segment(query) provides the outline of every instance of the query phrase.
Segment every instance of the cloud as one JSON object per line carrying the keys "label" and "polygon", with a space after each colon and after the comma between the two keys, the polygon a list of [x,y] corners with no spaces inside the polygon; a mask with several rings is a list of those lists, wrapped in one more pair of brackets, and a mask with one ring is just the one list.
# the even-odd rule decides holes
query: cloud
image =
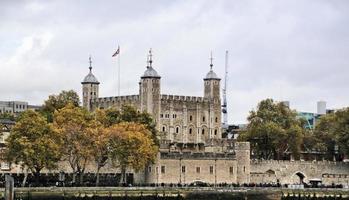
{"label": "cloud", "polygon": [[291,100],[291,106],[299,110],[315,111],[316,100],[327,100],[329,107],[340,107],[347,106],[349,96],[346,92],[349,88],[348,72],[349,28],[348,1],[282,1],[217,1],[159,1],[90,1],[1,1],[0,6],[0,36],[2,43],[0,47],[0,100],[26,100],[33,104],[41,104],[49,94],[56,93],[63,89],[73,89],[81,93],[80,82],[88,71],[88,56],[92,53],[93,63],[93,71],[101,83],[100,92],[103,97],[116,95],[117,62],[110,57],[117,45],[121,45],[122,94],[134,94],[138,92],[138,81],[145,69],[147,50],[153,47],[155,68],[162,77],[162,92],[167,94],[194,95],[202,96],[203,92],[203,78],[209,70],[209,52],[213,50],[214,62],[214,69],[221,78],[224,74],[224,50],[229,50],[229,68],[228,95],[229,121],[233,123],[244,123],[249,110],[253,109],[260,100],[270,97],[280,100]]}

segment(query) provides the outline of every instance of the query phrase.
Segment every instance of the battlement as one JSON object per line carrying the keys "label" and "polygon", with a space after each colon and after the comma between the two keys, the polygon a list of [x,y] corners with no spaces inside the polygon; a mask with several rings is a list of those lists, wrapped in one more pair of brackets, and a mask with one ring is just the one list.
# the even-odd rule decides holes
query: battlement
{"label": "battlement", "polygon": [[92,100],[92,103],[98,103],[111,102],[128,101],[135,101],[139,100],[139,95],[125,95],[127,96],[123,96],[107,97],[103,97],[95,99]]}
{"label": "battlement", "polygon": [[235,145],[235,150],[250,150],[250,143],[248,142],[236,142]]}
{"label": "battlement", "polygon": [[256,165],[266,164],[273,165],[283,164],[292,165],[311,165],[315,164],[317,165],[336,166],[348,166],[349,168],[349,163],[347,162],[343,162],[325,161],[327,160],[321,161],[302,161],[296,160],[298,161],[284,160],[251,160],[251,164]]}
{"label": "battlement", "polygon": [[203,102],[207,100],[203,97],[189,96],[174,95],[170,95],[162,94],[161,96],[161,100],[165,100],[165,101],[167,100],[174,101],[178,101],[195,102]]}
{"label": "battlement", "polygon": [[229,160],[236,159],[235,153],[221,153],[203,152],[161,152],[160,154],[160,158],[163,159],[177,159],[175,160],[184,159],[194,159],[201,160],[216,160],[214,159],[221,160]]}

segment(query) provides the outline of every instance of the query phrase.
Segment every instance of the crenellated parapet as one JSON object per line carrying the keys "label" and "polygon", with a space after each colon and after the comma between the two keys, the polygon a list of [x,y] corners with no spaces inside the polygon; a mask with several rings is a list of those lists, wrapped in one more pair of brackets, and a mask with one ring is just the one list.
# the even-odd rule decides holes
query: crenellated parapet
{"label": "crenellated parapet", "polygon": [[122,96],[106,97],[96,98],[91,100],[91,104],[93,105],[93,109],[100,108],[101,108],[119,107],[125,104],[132,105],[138,108],[139,100],[140,100],[139,95],[128,95],[126,96]]}
{"label": "crenellated parapet", "polygon": [[229,160],[236,159],[235,155],[236,154],[232,152],[228,153],[222,153],[202,152],[161,152],[160,154],[160,158],[163,159],[182,159],[201,160],[210,160],[214,159],[225,160],[223,159]]}
{"label": "crenellated parapet", "polygon": [[203,97],[191,96],[172,95],[162,94],[161,97],[161,101],[173,101],[190,102],[208,102],[208,100],[207,99]]}

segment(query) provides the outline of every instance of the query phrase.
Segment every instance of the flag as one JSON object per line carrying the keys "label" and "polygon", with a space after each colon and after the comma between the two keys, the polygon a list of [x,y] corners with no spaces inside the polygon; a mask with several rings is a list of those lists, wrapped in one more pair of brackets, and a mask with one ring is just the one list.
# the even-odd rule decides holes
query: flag
{"label": "flag", "polygon": [[113,57],[117,56],[120,52],[120,46],[118,46],[118,48],[114,54],[111,56]]}

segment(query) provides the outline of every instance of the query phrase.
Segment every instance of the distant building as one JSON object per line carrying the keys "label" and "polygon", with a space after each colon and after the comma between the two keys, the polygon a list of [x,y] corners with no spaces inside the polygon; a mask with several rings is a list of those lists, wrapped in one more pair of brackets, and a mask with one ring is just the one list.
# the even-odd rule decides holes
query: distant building
{"label": "distant building", "polygon": [[0,101],[0,114],[5,113],[17,114],[27,110],[29,109],[33,110],[37,110],[41,108],[41,106],[31,105],[28,104],[28,102],[22,101]]}
{"label": "distant building", "polygon": [[[332,113],[336,110],[331,109],[327,109],[325,101],[318,101],[317,104],[317,111],[316,113],[312,112],[309,112],[297,111],[297,117],[302,119],[306,120],[305,128],[310,129],[314,129],[316,125],[317,120],[323,115],[330,113]],[[290,102],[288,101],[282,101],[282,103],[288,107],[290,107]]]}

